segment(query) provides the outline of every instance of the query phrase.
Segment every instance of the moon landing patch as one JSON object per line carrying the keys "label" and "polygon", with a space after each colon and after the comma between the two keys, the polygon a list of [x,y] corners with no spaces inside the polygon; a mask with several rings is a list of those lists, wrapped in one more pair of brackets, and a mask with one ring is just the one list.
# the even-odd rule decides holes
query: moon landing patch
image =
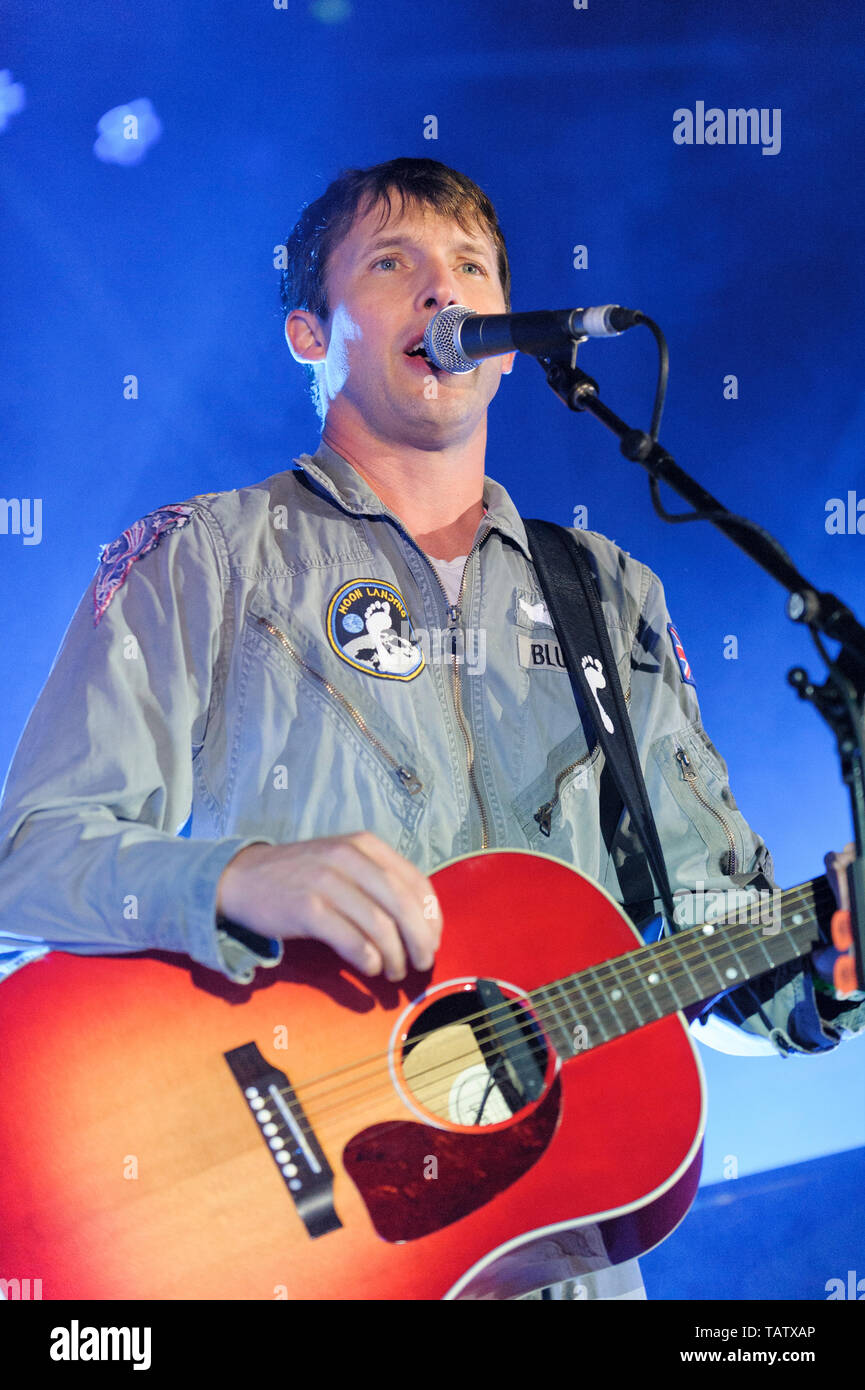
{"label": "moon landing patch", "polygon": [[341,586],[329,600],[326,621],[326,630],[329,643],[337,655],[356,669],[378,677],[399,680],[411,680],[419,674],[425,664],[423,651],[415,637],[406,605],[399,591],[387,582],[374,579],[360,579]]}

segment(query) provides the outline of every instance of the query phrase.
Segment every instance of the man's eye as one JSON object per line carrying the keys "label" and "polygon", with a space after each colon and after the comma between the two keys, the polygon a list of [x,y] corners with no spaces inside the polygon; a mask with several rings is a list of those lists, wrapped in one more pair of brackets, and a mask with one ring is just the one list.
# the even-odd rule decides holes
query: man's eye
{"label": "man's eye", "polygon": [[393,266],[397,263],[395,258],[391,257],[383,257],[374,263],[374,267],[388,264]]}
{"label": "man's eye", "polygon": [[482,274],[486,274],[485,268],[477,263],[467,262],[462,264],[464,269],[467,265]]}

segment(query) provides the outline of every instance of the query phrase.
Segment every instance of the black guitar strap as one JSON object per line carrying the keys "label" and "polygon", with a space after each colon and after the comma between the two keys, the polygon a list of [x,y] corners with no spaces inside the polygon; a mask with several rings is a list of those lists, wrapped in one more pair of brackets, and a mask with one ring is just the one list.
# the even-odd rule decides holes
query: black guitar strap
{"label": "black guitar strap", "polygon": [[673,920],[674,906],[664,858],[636,748],[634,736],[603,613],[597,584],[583,546],[569,529],[541,519],[524,520],[534,566],[565,659],[575,696],[585,704],[594,722],[605,759],[644,850],[669,921]]}

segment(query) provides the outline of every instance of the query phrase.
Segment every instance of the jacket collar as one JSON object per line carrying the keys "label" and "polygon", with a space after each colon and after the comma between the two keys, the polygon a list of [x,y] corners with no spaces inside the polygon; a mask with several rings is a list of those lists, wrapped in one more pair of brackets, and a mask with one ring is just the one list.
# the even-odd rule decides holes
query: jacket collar
{"label": "jacket collar", "polygon": [[[357,515],[389,516],[402,527],[398,517],[386,507],[351,464],[321,439],[315,454],[302,454],[293,461],[342,508]],[[517,544],[530,561],[531,555],[524,525],[519,513],[505,488],[489,476],[484,476],[483,501],[487,511],[485,521],[489,528],[497,530]]]}

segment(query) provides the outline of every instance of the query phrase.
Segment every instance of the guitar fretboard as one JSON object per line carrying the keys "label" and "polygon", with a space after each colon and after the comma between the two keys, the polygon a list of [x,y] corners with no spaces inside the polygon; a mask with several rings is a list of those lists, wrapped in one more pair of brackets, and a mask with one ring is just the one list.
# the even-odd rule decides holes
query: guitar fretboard
{"label": "guitar fretboard", "polygon": [[530,997],[540,1013],[553,1045],[562,1057],[572,1056],[686,1007],[714,997],[808,953],[818,937],[820,925],[829,920],[837,904],[827,879],[821,876],[799,886],[768,896],[722,921],[687,928],[661,940],[535,990]]}

